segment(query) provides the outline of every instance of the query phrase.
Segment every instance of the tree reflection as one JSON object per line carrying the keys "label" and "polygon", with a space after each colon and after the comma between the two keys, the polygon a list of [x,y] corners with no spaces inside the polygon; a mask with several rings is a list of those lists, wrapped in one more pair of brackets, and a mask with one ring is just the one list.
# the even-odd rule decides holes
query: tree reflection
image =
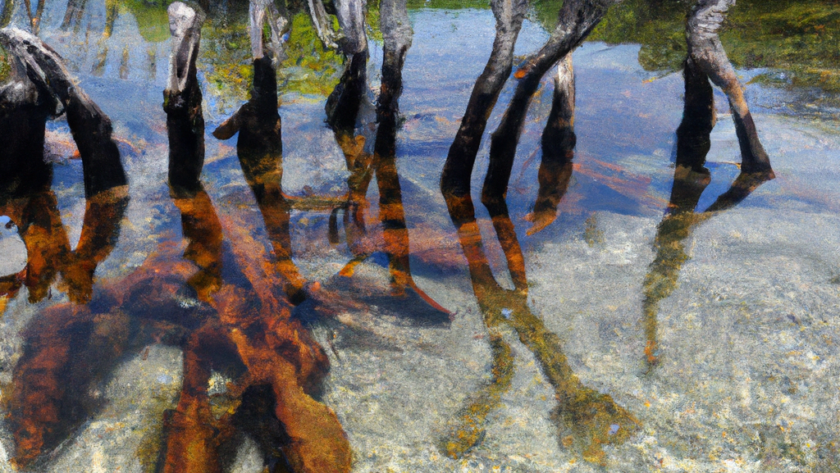
{"label": "tree reflection", "polygon": [[501,396],[508,389],[513,373],[513,361],[510,347],[504,339],[501,328],[507,326],[513,328],[521,342],[534,354],[544,375],[552,386],[558,403],[555,419],[558,423],[560,438],[564,440],[566,431],[572,436],[572,443],[587,461],[605,465],[604,445],[622,443],[636,431],[638,423],[634,416],[614,401],[610,395],[601,393],[582,384],[570,367],[562,349],[562,344],[557,336],[546,328],[541,318],[533,313],[527,299],[528,289],[524,258],[504,201],[498,201],[488,208],[498,240],[504,252],[514,289],[506,289],[496,281],[484,252],[482,240],[470,196],[458,198],[450,196],[447,202],[452,220],[456,225],[461,246],[468,261],[472,285],[488,330],[493,358],[493,380],[469,400],[468,406],[463,409],[443,445],[445,452],[452,457],[459,457],[481,440],[484,421],[489,412],[498,406]]}
{"label": "tree reflection", "polygon": [[20,273],[3,277],[0,291],[7,297],[14,297],[22,286],[27,288],[29,301],[34,304],[47,296],[57,276],[61,274],[61,284],[57,287],[67,293],[70,300],[76,303],[87,303],[91,298],[95,268],[109,255],[119,235],[119,224],[128,201],[125,187],[101,193],[86,202],[81,235],[75,250],[71,250],[65,227],[62,223],[55,194],[51,189],[11,199],[0,205],[0,214],[8,216],[17,227],[27,251],[27,265]]}
{"label": "tree reflection", "polygon": [[[170,167],[170,193],[181,216],[182,232],[187,243],[182,258],[178,258],[179,247],[165,242],[141,267],[119,282],[103,285],[87,306],[57,305],[44,312],[24,331],[25,347],[21,360],[15,367],[10,405],[12,429],[16,445],[15,463],[24,467],[65,439],[81,422],[95,414],[101,404],[90,388],[112,371],[120,355],[133,347],[156,341],[175,345],[183,349],[184,381],[176,408],[166,414],[158,470],[174,472],[223,472],[243,434],[255,438],[261,445],[270,471],[321,472],[348,472],[350,467],[350,448],[333,410],[311,397],[329,367],[328,358],[299,321],[291,317],[292,307],[277,281],[283,278],[281,272],[252,257],[254,240],[235,238],[225,240],[222,232],[230,227],[219,217],[199,178],[203,156],[203,122],[196,121],[190,95],[195,84],[194,66],[200,15],[182,3],[170,6],[174,36],[173,77],[165,95],[174,166]],[[214,370],[232,378],[223,394],[231,407],[219,413],[208,390],[210,375]],[[265,183],[258,172],[244,166],[250,182]],[[270,142],[253,151],[261,156],[271,155]],[[225,264],[227,240],[234,264],[227,269]]]}
{"label": "tree reflection", "polygon": [[[392,297],[413,299],[430,310],[402,311],[408,314],[428,318],[425,322],[448,323],[450,313],[419,288],[411,275],[410,260],[410,242],[396,160],[396,141],[399,119],[399,98],[402,91],[402,72],[406,54],[413,40],[405,0],[383,0],[380,4],[380,30],[383,36],[383,57],[381,86],[376,109],[377,126],[371,153],[368,146],[372,129],[363,124],[360,133],[356,134],[356,123],[364,99],[366,75],[364,71],[367,54],[366,50],[352,56],[339,84],[327,104],[328,120],[333,129],[336,141],[343,151],[350,174],[348,181],[349,194],[344,216],[345,233],[348,246],[354,257],[339,273],[343,276],[352,276],[354,267],[372,255],[380,245],[366,241],[367,232],[364,222],[364,215],[368,205],[366,196],[371,181],[375,176],[379,193],[379,217],[382,227],[382,248],[388,259]],[[337,219],[334,212],[331,218],[333,241],[337,240]]]}
{"label": "tree reflection", "polygon": [[[456,226],[461,246],[468,262],[472,285],[488,331],[492,356],[492,380],[471,397],[451,426],[449,434],[442,442],[441,450],[456,459],[480,442],[484,434],[483,426],[488,414],[499,406],[503,394],[509,388],[514,371],[511,349],[503,334],[503,326],[512,327],[520,340],[535,356],[545,377],[553,387],[558,405],[555,414],[561,444],[574,447],[588,461],[605,465],[604,445],[622,443],[638,429],[638,421],[607,394],[600,393],[582,384],[570,367],[562,349],[560,339],[546,328],[541,318],[534,314],[527,300],[528,288],[524,257],[504,198],[483,199],[492,219],[496,235],[505,255],[507,266],[514,288],[506,289],[497,282],[484,252],[482,239],[469,189],[470,175],[480,139],[493,104],[505,77],[492,72],[506,66],[495,53],[496,44],[505,44],[512,49],[510,19],[514,17],[507,2],[492,2],[497,16],[497,40],[490,60],[484,74],[477,80],[467,112],[450,151],[441,184],[451,219]],[[570,55],[566,55],[559,64],[551,112],[542,138],[543,158],[539,173],[540,186],[533,211],[528,217],[534,224],[528,233],[535,233],[555,221],[557,208],[569,185],[575,141],[574,127],[574,77]],[[524,115],[528,100],[511,103],[508,114]],[[495,178],[507,183],[512,167],[497,168]],[[496,94],[489,99],[485,95],[488,89]],[[494,78],[503,80],[489,87]],[[494,133],[494,147],[500,138]]]}
{"label": "tree reflection", "polygon": [[676,166],[668,210],[659,225],[655,239],[656,256],[650,267],[644,283],[643,317],[646,340],[645,361],[649,367],[657,364],[661,358],[657,333],[659,304],[676,289],[681,268],[689,258],[685,250],[684,241],[689,237],[696,226],[720,212],[733,207],[742,201],[761,184],[772,178],[772,174],[750,172],[744,168],[727,191],[702,213],[696,214],[695,209],[703,192],[712,179],[705,165],[706,156],[711,146],[710,134],[715,124],[714,95],[708,78],[690,57],[685,63],[685,96],[683,120],[677,131]]}

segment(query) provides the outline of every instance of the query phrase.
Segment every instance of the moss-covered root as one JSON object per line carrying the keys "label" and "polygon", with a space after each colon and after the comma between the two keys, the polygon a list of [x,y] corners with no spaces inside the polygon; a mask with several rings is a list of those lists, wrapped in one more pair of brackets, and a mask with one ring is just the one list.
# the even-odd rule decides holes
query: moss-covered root
{"label": "moss-covered root", "polygon": [[542,321],[524,307],[513,310],[509,320],[519,335],[520,341],[527,346],[537,359],[545,375],[554,389],[558,404],[556,420],[560,421],[558,426],[561,431],[571,431],[571,435],[565,436],[561,435],[561,444],[568,447],[573,446],[580,451],[586,461],[602,465],[607,461],[603,446],[611,444],[620,444],[629,438],[639,427],[639,421],[629,412],[615,402],[610,395],[600,393],[583,385],[572,371],[562,350],[559,338],[553,333],[546,329]]}
{"label": "moss-covered root", "polygon": [[442,452],[454,459],[459,458],[481,441],[485,433],[484,429],[485,421],[489,413],[500,404],[501,396],[509,389],[515,368],[510,345],[495,331],[491,331],[490,342],[492,357],[492,379],[472,397],[467,405],[450,424],[447,435],[441,439],[439,447]]}

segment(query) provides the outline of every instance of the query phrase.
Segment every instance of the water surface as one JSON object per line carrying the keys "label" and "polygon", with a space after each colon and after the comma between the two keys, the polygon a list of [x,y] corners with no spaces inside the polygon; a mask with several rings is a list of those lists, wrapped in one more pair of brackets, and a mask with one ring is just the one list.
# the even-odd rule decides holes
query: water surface
{"label": "water surface", "polygon": [[[676,131],[683,115],[683,75],[640,66],[640,44],[585,43],[574,54],[576,94],[574,165],[554,222],[533,235],[527,218],[537,194],[541,134],[552,103],[552,80],[545,79],[529,110],[507,194],[507,213],[494,219],[477,203],[473,235],[458,234],[439,190],[440,173],[476,78],[484,68],[495,31],[490,10],[430,8],[410,10],[413,38],[404,66],[393,163],[379,167],[363,198],[347,205],[349,169],[336,133],[325,125],[324,103],[343,69],[338,58],[299,37],[300,52],[280,69],[279,87],[283,145],[282,190],[294,204],[259,197],[237,158],[236,138],[220,142],[209,133],[248,99],[247,7],[223,3],[203,31],[199,70],[207,128],[203,191],[187,198],[171,195],[167,183],[168,144],[162,98],[168,72],[169,36],[148,4],[86,1],[68,23],[66,2],[45,3],[38,35],[63,56],[84,89],[111,118],[130,182],[128,204],[85,202],[80,161],[58,153],[51,192],[4,206],[0,299],[0,379],[5,419],[0,437],[0,468],[10,471],[158,471],[180,444],[192,440],[218,449],[205,457],[233,472],[287,471],[288,432],[307,415],[323,423],[323,450],[349,448],[354,471],[828,471],[838,462],[837,309],[840,298],[840,168],[835,160],[840,141],[830,90],[752,81],[745,87],[761,137],[777,176],[736,203],[726,193],[739,173],[740,152],[725,97],[716,90],[717,121],[706,160],[711,180],[686,208],[673,201]],[[365,137],[362,154],[373,152],[383,56],[381,42],[372,31],[367,91],[352,138]],[[525,21],[515,53],[534,52],[549,36],[540,22]],[[509,80],[487,125],[493,131],[516,84]],[[487,170],[488,139],[484,140],[473,177],[476,194]],[[66,122],[49,123],[49,140],[59,144],[71,141]],[[207,398],[206,413],[189,418],[189,397]],[[277,421],[278,398],[302,408]],[[29,24],[24,5],[13,4],[12,25]],[[799,104],[806,94],[826,99],[807,108]],[[770,69],[743,69],[744,83]],[[206,294],[225,300],[224,310],[207,305]],[[282,392],[294,379],[307,394]],[[307,293],[303,303],[287,287]]]}

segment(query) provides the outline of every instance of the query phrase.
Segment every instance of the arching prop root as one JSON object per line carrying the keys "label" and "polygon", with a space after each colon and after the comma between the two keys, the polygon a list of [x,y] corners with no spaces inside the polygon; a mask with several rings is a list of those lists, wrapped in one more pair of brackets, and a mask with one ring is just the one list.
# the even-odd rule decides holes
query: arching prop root
{"label": "arching prop root", "polygon": [[[109,118],[84,92],[70,75],[62,59],[53,49],[31,34],[14,28],[0,29],[0,43],[11,55],[17,71],[16,81],[2,89],[6,110],[10,100],[25,108],[34,104],[39,111],[34,129],[25,130],[35,141],[34,147],[43,140],[43,129],[40,124],[46,120],[41,114],[56,116],[66,112],[68,124],[81,156],[84,169],[84,184],[86,197],[91,197],[101,192],[127,183],[118,148],[112,136],[112,126]],[[32,156],[21,156],[9,155],[6,159],[32,159]],[[37,99],[33,97],[33,93],[38,95]],[[43,155],[42,151],[34,156]]]}

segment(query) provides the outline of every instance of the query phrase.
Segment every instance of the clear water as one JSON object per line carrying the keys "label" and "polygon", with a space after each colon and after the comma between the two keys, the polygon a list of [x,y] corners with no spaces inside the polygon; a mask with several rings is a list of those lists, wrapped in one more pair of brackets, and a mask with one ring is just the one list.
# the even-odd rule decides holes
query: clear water
{"label": "clear water", "polygon": [[[89,297],[78,296],[73,271],[90,261],[75,255],[86,210],[80,161],[58,156],[52,188],[56,202],[39,207],[55,225],[44,247],[60,246],[42,262],[24,248],[8,206],[0,247],[4,277],[0,326],[0,379],[5,419],[0,436],[0,471],[86,471],[332,471],[325,467],[296,467],[294,458],[326,458],[347,448],[355,471],[830,471],[838,460],[837,320],[840,268],[838,200],[840,134],[832,110],[795,106],[820,91],[747,85],[747,98],[777,175],[729,210],[704,213],[738,177],[739,148],[724,95],[716,91],[718,118],[706,164],[712,176],[688,221],[667,220],[666,213],[674,180],[675,132],[682,117],[683,76],[648,73],[637,64],[639,46],[586,43],[574,53],[577,93],[574,170],[555,221],[534,235],[526,218],[536,197],[541,135],[551,104],[552,81],[546,79],[532,103],[518,149],[506,202],[523,261],[510,263],[486,209],[475,201],[482,251],[496,281],[480,276],[464,255],[471,242],[459,238],[439,189],[440,173],[474,83],[486,63],[495,30],[490,10],[412,10],[413,37],[404,68],[396,162],[409,246],[403,249],[383,227],[377,185],[371,184],[361,216],[367,230],[358,239],[341,209],[330,222],[330,205],[261,210],[236,158],[236,138],[220,142],[209,134],[245,100],[207,77],[218,64],[205,52],[199,64],[207,126],[206,161],[201,179],[210,201],[172,199],[167,186],[168,143],[161,94],[166,85],[169,41],[151,42],[141,35],[131,9],[120,4],[109,38],[104,33],[109,3],[88,1],[76,28],[62,28],[66,3],[46,3],[39,35],[64,57],[82,87],[112,119],[130,183],[130,200],[120,222],[117,244],[97,263]],[[324,123],[324,98],[280,83],[285,194],[337,203],[346,195],[349,172],[334,134]],[[382,44],[371,41],[368,93],[357,132],[373,141]],[[207,284],[218,303],[209,305],[194,293],[197,256],[218,242],[218,280]],[[291,259],[279,264],[266,218],[288,218]],[[278,295],[279,274],[300,277],[311,297],[295,307]],[[549,33],[526,20],[515,51],[522,56],[538,49]],[[408,251],[412,284],[395,287],[394,252]],[[472,178],[476,194],[486,172],[489,140],[484,140]],[[516,84],[510,79],[486,128],[493,131]],[[48,124],[52,143],[71,141],[66,122]],[[295,453],[295,431],[313,445],[311,453]],[[507,268],[525,273],[526,290],[516,290]],[[47,274],[55,272],[36,293],[30,276]],[[24,6],[16,5],[12,24],[27,24]],[[317,366],[295,350],[322,353]],[[217,214],[221,232],[207,228],[209,214]],[[744,83],[759,71],[741,71]],[[305,369],[319,382],[309,387]]]}

